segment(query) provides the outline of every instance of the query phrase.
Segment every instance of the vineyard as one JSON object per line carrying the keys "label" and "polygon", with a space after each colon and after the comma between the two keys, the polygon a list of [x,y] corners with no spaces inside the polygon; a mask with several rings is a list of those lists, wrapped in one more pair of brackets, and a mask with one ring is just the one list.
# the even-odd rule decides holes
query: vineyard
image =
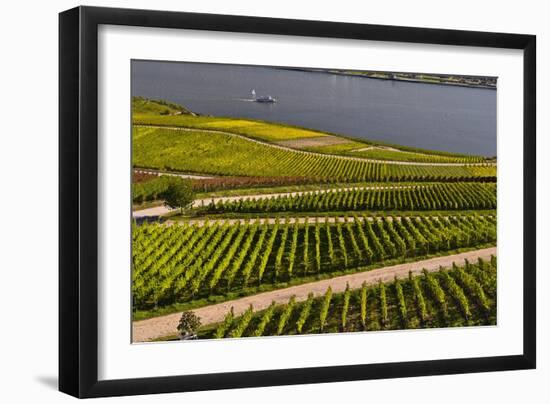
{"label": "vineyard", "polygon": [[292,177],[297,176],[318,178],[341,182],[380,181],[460,181],[476,179],[489,179],[496,177],[496,169],[495,165],[475,166],[451,166],[405,165],[378,163],[355,159],[287,150],[222,133],[205,132],[200,130],[177,130],[153,128],[133,127],[133,164],[139,167],[172,171],[234,176]]}
{"label": "vineyard", "polygon": [[354,290],[348,288],[342,293],[335,293],[329,288],[324,295],[315,297],[311,295],[304,301],[299,303],[292,297],[287,304],[277,305],[273,304],[266,310],[254,312],[252,306],[242,316],[236,316],[230,311],[221,323],[204,327],[199,333],[199,338],[226,338],[364,331],[490,325],[496,325],[496,257],[489,261],[465,262],[464,266],[459,267],[455,265],[450,269],[441,269],[437,272],[425,272],[417,277],[410,274],[409,278],[375,285],[364,284],[361,288]]}
{"label": "vineyard", "polygon": [[400,150],[394,150],[385,148],[371,147],[366,150],[358,149],[354,149],[342,154],[345,155],[381,160],[392,160],[413,162],[426,163],[460,163],[464,164],[481,163],[485,161],[485,159],[481,157],[471,156],[460,157],[448,156],[434,155],[415,152],[408,152]]}
{"label": "vineyard", "polygon": [[482,163],[488,160],[478,156],[461,156],[430,154],[424,152],[400,150],[392,147],[376,146],[354,141],[347,143],[341,143],[334,145],[303,147],[300,149],[316,152],[330,154],[336,154],[354,157],[361,157],[369,159],[397,161],[425,163],[459,163],[463,164]]}
{"label": "vineyard", "polygon": [[243,199],[229,202],[221,200],[215,203],[211,203],[206,209],[210,212],[284,212],[288,211],[301,212],[376,210],[457,210],[496,209],[496,183],[450,183],[448,184],[434,184],[409,187],[399,187],[387,189],[358,189],[336,190],[329,192],[314,192],[293,196],[281,196],[270,198],[263,198],[256,200]]}
{"label": "vineyard", "polygon": [[161,224],[145,224],[133,227],[133,295],[135,307],[143,309],[232,292],[244,293],[252,287],[268,284],[274,285],[313,276],[360,269],[372,264],[398,258],[422,257],[431,254],[492,243],[496,242],[496,218],[492,216],[456,216],[370,218],[365,216],[350,217],[345,223],[288,223],[288,219],[277,221],[274,225],[250,221],[245,224],[232,224],[221,222],[208,222],[202,226],[187,224],[167,227]]}
{"label": "vineyard", "polygon": [[460,163],[464,164],[481,163],[485,161],[484,157],[468,156],[463,157],[443,156],[413,152],[408,152],[400,150],[376,147],[371,147],[366,150],[358,149],[350,150],[345,153],[341,153],[344,155],[379,160],[386,160],[407,161],[421,163]]}
{"label": "vineyard", "polygon": [[[263,187],[269,188],[308,185],[317,187],[332,186],[332,182],[328,182],[327,179],[308,177],[235,177],[224,176],[220,177],[194,179],[185,179],[185,181],[189,181],[196,192],[210,192],[232,190],[236,189],[241,193],[243,189],[250,188],[257,189]],[[133,172],[132,197],[133,203],[141,203],[145,201],[151,201],[163,198],[163,194],[168,188],[170,184],[177,183],[184,180],[174,175],[168,175],[144,172]]]}
{"label": "vineyard", "polygon": [[193,115],[184,109],[182,114],[168,116],[159,114],[160,109],[166,110],[164,103],[155,108],[150,107],[154,103],[143,104],[143,100],[134,103],[133,125],[148,125],[222,131],[234,133],[254,139],[270,142],[329,137],[337,137],[342,140],[336,145],[331,145],[316,147],[304,147],[304,149],[330,154],[338,154],[387,160],[446,163],[478,163],[486,161],[484,157],[457,154],[448,152],[420,149],[398,145],[391,145],[373,141],[360,141],[356,139],[348,139],[335,134],[288,125],[257,120]]}
{"label": "vineyard", "polygon": [[[294,126],[251,119],[200,115],[172,102],[132,98],[132,161],[133,169],[132,280],[133,336],[135,342],[175,336],[176,332],[198,338],[228,338],[442,327],[496,325],[496,258],[497,226],[497,158],[428,150],[342,136]],[[459,267],[439,268],[466,258],[473,260]],[[184,319],[190,324],[204,322],[200,328],[185,328]]]}

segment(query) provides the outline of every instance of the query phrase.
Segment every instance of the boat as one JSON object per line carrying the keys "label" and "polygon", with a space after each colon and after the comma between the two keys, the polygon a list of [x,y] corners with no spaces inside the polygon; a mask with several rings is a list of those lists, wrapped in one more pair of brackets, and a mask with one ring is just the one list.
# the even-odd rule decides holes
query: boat
{"label": "boat", "polygon": [[255,91],[254,88],[251,92],[253,101],[261,103],[274,103],[278,100],[270,95],[262,96],[257,96]]}

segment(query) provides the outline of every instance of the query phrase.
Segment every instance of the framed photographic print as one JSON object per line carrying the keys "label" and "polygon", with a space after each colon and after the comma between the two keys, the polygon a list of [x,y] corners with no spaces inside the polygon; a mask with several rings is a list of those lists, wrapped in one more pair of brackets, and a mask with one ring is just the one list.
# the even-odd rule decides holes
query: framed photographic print
{"label": "framed photographic print", "polygon": [[60,13],[60,391],[79,397],[94,397],[535,368],[535,36],[526,35],[171,12],[81,7]]}

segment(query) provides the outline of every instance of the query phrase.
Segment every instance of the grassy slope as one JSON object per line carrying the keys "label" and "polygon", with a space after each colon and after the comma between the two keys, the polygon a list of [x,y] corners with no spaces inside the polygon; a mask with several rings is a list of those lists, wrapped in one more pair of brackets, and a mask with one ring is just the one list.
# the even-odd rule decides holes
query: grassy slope
{"label": "grassy slope", "polygon": [[141,97],[132,97],[132,111],[142,113],[140,114],[163,115],[186,114],[193,114],[183,106],[177,104],[168,102],[161,100],[152,100]]}
{"label": "grassy slope", "polygon": [[[177,126],[200,129],[227,131],[257,139],[272,142],[304,138],[321,137],[328,135],[348,138],[349,142],[337,145],[308,148],[314,151],[331,154],[348,154],[350,150],[376,145],[393,147],[408,153],[394,152],[385,157],[384,150],[378,149],[379,158],[388,160],[393,159],[401,161],[461,162],[465,157],[470,161],[482,161],[483,158],[455,153],[420,149],[375,141],[366,141],[346,136],[289,125],[267,122],[259,120],[204,116],[192,116],[184,107],[180,107],[187,113],[176,115],[160,115],[161,111],[165,111],[165,106],[159,104],[158,108],[152,105],[159,102],[148,100],[146,104],[133,101],[133,123],[138,124],[144,124],[166,126]],[[417,153],[422,153],[420,157]]]}
{"label": "grassy slope", "polygon": [[235,137],[228,134],[198,131],[177,131],[166,129],[135,127],[133,133],[133,162],[134,166],[174,171],[205,173],[217,175],[254,176],[302,176],[337,179],[348,181],[373,181],[422,179],[446,177],[494,176],[496,171],[495,167],[435,166],[410,166],[390,165],[338,159],[328,156],[303,155],[295,152],[274,148]]}
{"label": "grassy slope", "polygon": [[271,124],[266,122],[243,119],[217,117],[181,115],[173,116],[164,116],[142,113],[134,113],[133,118],[134,124],[145,124],[167,126],[177,126],[200,129],[226,131],[244,135],[256,139],[272,142],[295,139],[304,138],[326,136],[325,134],[310,130],[289,126],[277,124]]}

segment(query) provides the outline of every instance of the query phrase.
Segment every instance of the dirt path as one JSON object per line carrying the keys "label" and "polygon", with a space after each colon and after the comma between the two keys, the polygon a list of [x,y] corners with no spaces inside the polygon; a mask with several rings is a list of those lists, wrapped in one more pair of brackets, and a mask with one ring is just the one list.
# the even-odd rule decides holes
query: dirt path
{"label": "dirt path", "polygon": [[[316,193],[321,194],[332,192],[341,192],[355,190],[397,189],[417,188],[426,187],[428,185],[405,185],[401,186],[375,186],[353,187],[347,187],[324,189],[316,190],[300,191],[281,193],[262,194],[248,195],[238,195],[226,197],[217,197],[200,199],[194,200],[192,207],[196,208],[206,206],[213,202],[216,203],[220,201],[227,202],[232,202],[242,200],[250,200],[254,199],[258,200],[263,199],[270,199],[280,197],[290,197]],[[173,210],[165,206],[159,206],[157,207],[149,208],[132,212],[134,218],[157,216],[161,216],[169,213]]]}
{"label": "dirt path", "polygon": [[215,133],[227,135],[243,139],[248,141],[266,146],[288,151],[309,155],[330,157],[354,161],[360,161],[398,165],[429,166],[473,166],[494,165],[494,163],[470,163],[466,164],[462,163],[443,163],[411,162],[403,161],[381,160],[357,157],[315,152],[300,150],[274,143],[259,140],[235,133],[218,130],[194,128],[177,127],[156,125],[147,125],[137,124],[133,127],[144,127],[179,131],[190,132],[196,132]]}
{"label": "dirt path", "polygon": [[[412,154],[425,157],[429,159],[432,155],[425,153],[410,151],[397,149],[392,147],[386,146],[369,146],[364,148],[354,149],[350,150],[350,152],[359,152],[371,150],[378,150],[395,152],[402,153]],[[457,164],[461,164],[465,165],[470,164],[484,164],[482,163],[455,163]]]}
{"label": "dirt path", "polygon": [[277,193],[266,194],[244,195],[239,195],[224,197],[219,197],[199,199],[193,202],[193,207],[199,207],[209,205],[212,201],[216,203],[220,201],[227,202],[233,202],[241,200],[250,200],[257,199],[255,200],[271,199],[279,197],[291,197],[312,194],[322,194],[334,192],[343,192],[357,190],[371,190],[394,189],[403,189],[424,188],[429,185],[398,185],[396,186],[380,186],[346,187],[312,190]]}
{"label": "dirt path", "polygon": [[207,179],[216,178],[213,176],[199,175],[193,174],[189,174],[173,172],[163,171],[148,169],[143,169],[135,168],[134,171],[136,173],[148,174],[160,176],[171,176],[183,178],[194,179]]}
{"label": "dirt path", "polygon": [[167,206],[161,205],[136,211],[132,211],[132,217],[134,218],[157,217],[159,217],[167,214],[171,212],[173,210]]}
{"label": "dirt path", "polygon": [[[294,295],[297,301],[306,300],[308,295],[311,291],[317,296],[324,294],[329,285],[335,293],[344,291],[348,282],[351,289],[357,289],[365,282],[369,284],[375,284],[380,280],[384,282],[393,280],[394,277],[401,278],[407,277],[410,271],[414,274],[420,274],[423,268],[429,271],[437,271],[440,266],[447,267],[451,266],[453,262],[460,264],[466,259],[473,262],[479,258],[488,259],[497,253],[496,247],[493,247],[474,251],[403,264],[379,268],[374,270],[347,275],[263,293],[238,299],[193,310],[201,319],[203,324],[215,323],[221,321],[232,306],[236,315],[241,315],[251,304],[256,311],[265,309],[274,301],[279,304],[285,303]],[[175,313],[165,316],[134,322],[132,333],[133,342],[145,342],[153,339],[175,334],[177,326],[181,313]]]}

